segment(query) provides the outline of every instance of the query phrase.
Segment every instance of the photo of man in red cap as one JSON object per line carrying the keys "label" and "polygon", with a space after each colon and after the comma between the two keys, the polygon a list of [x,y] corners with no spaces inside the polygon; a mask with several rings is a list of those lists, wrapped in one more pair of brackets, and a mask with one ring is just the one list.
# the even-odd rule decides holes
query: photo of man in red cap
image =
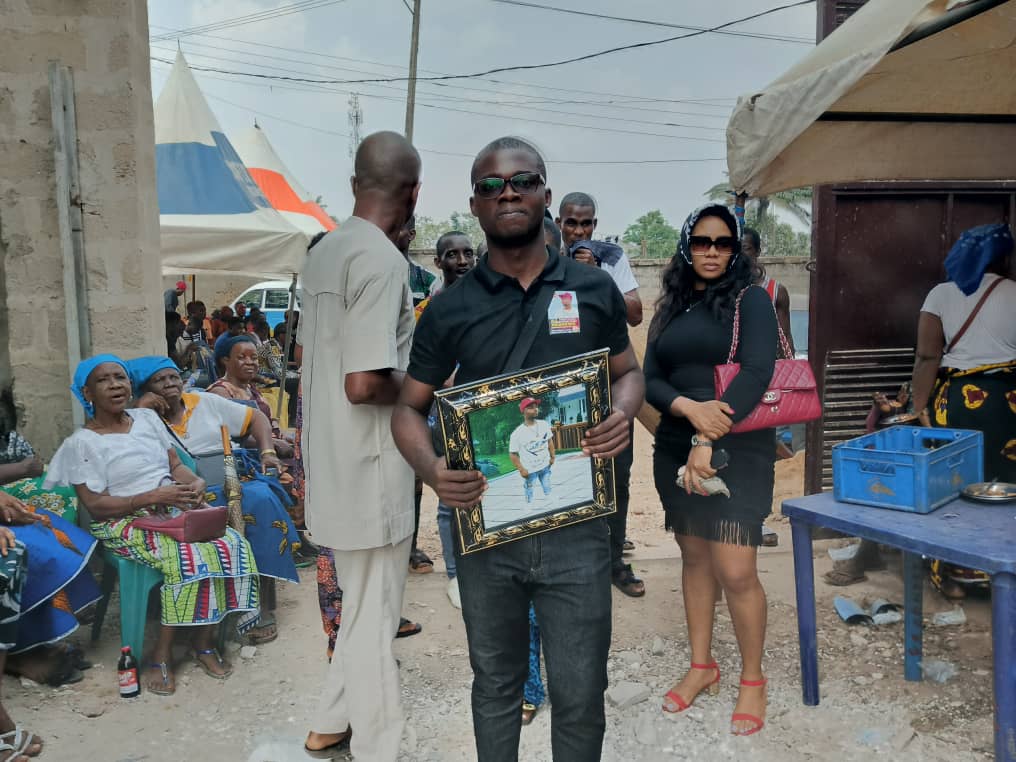
{"label": "photo of man in red cap", "polygon": [[541,407],[538,399],[526,396],[519,404],[519,409],[525,419],[511,434],[509,440],[509,457],[523,479],[523,486],[527,504],[532,503],[534,498],[533,484],[538,480],[545,498],[551,495],[551,468],[555,460],[555,450],[551,425],[545,420],[538,419]]}

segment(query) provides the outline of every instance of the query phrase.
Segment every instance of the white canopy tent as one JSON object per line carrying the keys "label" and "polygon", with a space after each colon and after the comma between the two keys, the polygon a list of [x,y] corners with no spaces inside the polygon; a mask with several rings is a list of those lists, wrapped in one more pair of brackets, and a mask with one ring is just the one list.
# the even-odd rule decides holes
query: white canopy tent
{"label": "white canopy tent", "polygon": [[278,155],[261,127],[255,123],[254,126],[234,135],[233,142],[238,154],[251,176],[272,206],[290,223],[311,237],[335,229],[336,225],[297,180]]}
{"label": "white canopy tent", "polygon": [[1016,178],[1016,0],[871,0],[785,74],[758,92],[741,97],[726,129],[730,180],[736,191],[759,197],[785,189],[822,183],[885,180],[991,180]]}
{"label": "white canopy tent", "polygon": [[179,52],[173,70],[155,106],[157,181],[160,210],[162,269],[165,274],[191,273],[226,274],[265,277],[294,274],[301,270],[310,238],[273,209],[244,166],[208,106],[184,58]]}

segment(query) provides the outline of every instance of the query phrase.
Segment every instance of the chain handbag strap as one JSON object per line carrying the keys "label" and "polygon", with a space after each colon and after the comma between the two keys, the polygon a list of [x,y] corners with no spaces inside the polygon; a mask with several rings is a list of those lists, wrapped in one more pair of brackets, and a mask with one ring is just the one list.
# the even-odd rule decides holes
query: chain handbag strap
{"label": "chain handbag strap", "polygon": [[[749,285],[739,293],[735,303],[735,310],[731,348],[728,355],[727,364],[733,364],[739,343],[740,325],[740,314],[741,302],[744,295],[753,286]],[[780,346],[782,357],[776,359],[793,359],[793,357],[788,340],[779,321],[777,314],[777,324]],[[775,314],[775,305],[772,306]]]}

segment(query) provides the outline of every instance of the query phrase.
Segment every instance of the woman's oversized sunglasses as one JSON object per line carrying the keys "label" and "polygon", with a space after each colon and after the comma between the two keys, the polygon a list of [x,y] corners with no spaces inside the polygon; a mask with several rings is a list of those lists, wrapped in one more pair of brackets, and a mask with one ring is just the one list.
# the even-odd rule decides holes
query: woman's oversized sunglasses
{"label": "woman's oversized sunglasses", "polygon": [[522,195],[529,195],[537,192],[539,188],[545,184],[544,176],[536,172],[522,172],[507,179],[500,177],[490,177],[482,178],[474,184],[473,189],[475,195],[484,199],[493,199],[499,197],[503,192],[506,186],[510,185],[514,191]]}
{"label": "woman's oversized sunglasses", "polygon": [[715,247],[717,254],[721,256],[732,254],[739,249],[737,239],[731,236],[721,236],[714,239],[708,236],[700,235],[694,235],[689,237],[689,247],[693,255],[704,256],[708,254],[711,249]]}

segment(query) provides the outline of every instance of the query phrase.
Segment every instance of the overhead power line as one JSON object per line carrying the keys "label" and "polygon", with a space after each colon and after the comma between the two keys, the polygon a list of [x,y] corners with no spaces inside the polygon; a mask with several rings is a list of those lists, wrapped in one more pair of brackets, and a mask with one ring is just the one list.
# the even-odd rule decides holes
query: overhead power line
{"label": "overhead power line", "polygon": [[[615,16],[574,9],[556,7],[520,0],[491,0],[494,2],[555,12],[582,16],[605,20],[610,20],[666,28],[683,29],[693,31],[711,31],[706,28],[644,19]],[[815,44],[813,39],[804,37],[728,30],[717,30],[715,34],[810,45]]]}
{"label": "overhead power line", "polygon": [[[561,86],[492,78],[477,78],[478,81],[487,82],[504,87],[518,88],[519,87],[563,93],[573,93],[601,98],[623,99],[626,104],[643,102],[654,103],[690,104],[729,110],[730,106],[714,103],[710,101],[736,101],[736,97],[704,98],[662,98],[655,96],[642,96],[631,93],[624,94],[572,88]],[[195,36],[244,45],[339,61],[344,61],[406,71],[407,67],[403,65],[365,59],[346,57],[318,51],[313,51],[204,33]],[[488,88],[478,88],[458,83],[436,82],[431,86],[443,88],[456,88],[486,92]],[[344,69],[308,61],[292,61],[299,63],[360,73],[375,73],[354,69]],[[420,71],[432,74],[447,74],[443,72],[421,68]],[[167,29],[153,24],[152,28]],[[716,114],[720,118],[726,119],[726,115]],[[512,93],[522,97],[529,97],[519,93]],[[690,114],[698,116],[709,116],[706,114]],[[191,45],[201,45],[191,41]],[[623,101],[611,101],[618,104]]]}
{"label": "overhead power line", "polygon": [[[688,136],[610,127],[588,123],[578,123],[541,119],[514,114],[511,118],[517,121],[569,128],[576,128],[589,131],[663,138],[695,142],[726,143],[721,139]],[[417,100],[417,107],[436,109],[446,112],[466,114],[504,120],[504,114],[486,112],[460,108],[443,103],[433,103]],[[325,92],[351,95],[353,90],[339,90],[323,86],[321,82],[296,79],[296,82],[307,82],[312,88],[304,88],[304,92]],[[386,96],[356,91],[362,97],[402,103],[404,98],[393,96]],[[232,72],[211,67],[204,67],[193,65],[191,70],[230,74]],[[171,66],[173,61],[152,56],[151,60]],[[290,82],[296,78],[283,78]]]}
{"label": "overhead power line", "polygon": [[[589,105],[599,107],[623,108],[627,112],[640,111],[690,117],[727,120],[727,114],[684,111],[680,110],[647,108],[634,105],[644,100],[626,98],[619,100],[582,100],[563,98],[539,98],[522,93],[494,90],[493,94],[511,95],[514,100],[509,101],[503,100],[475,99],[435,92],[426,93],[429,97],[474,102],[539,110],[541,105]],[[187,46],[212,50],[216,53],[232,53],[242,56],[257,58],[255,61],[227,57],[210,53],[192,53],[199,57],[268,68],[287,73],[314,74],[309,72],[265,64],[264,61],[278,61],[332,70],[367,74],[374,73],[365,70],[314,62],[216,45],[209,45],[188,41]],[[488,87],[473,87],[461,84],[445,85],[434,83],[423,83],[442,91],[457,89],[492,95],[492,89]],[[402,92],[402,88],[389,85],[376,84],[369,87]],[[150,49],[171,53],[175,52],[175,48],[160,46],[154,43]],[[703,128],[697,125],[695,129]]]}
{"label": "overhead power line", "polygon": [[179,29],[151,38],[157,41],[171,40],[212,31],[219,31],[286,16],[344,2],[346,0],[302,0],[293,3],[234,18],[183,29]]}
{"label": "overhead power line", "polygon": [[[630,160],[580,160],[545,158],[546,163],[562,165],[642,165],[719,162],[726,161],[725,157],[705,158],[638,159]],[[205,94],[208,98],[248,112],[266,119],[271,119],[291,126],[341,138],[351,138],[350,134],[340,132],[298,122],[288,118],[265,112],[242,105],[212,94]],[[474,154],[445,151],[417,146],[417,150],[426,153],[471,159],[475,158]]]}
{"label": "overhead power line", "polygon": [[[436,82],[466,79],[474,79],[505,72],[544,69],[593,59],[619,52],[645,48],[676,41],[696,37],[750,21],[788,9],[813,4],[817,0],[800,0],[796,2],[776,7],[699,31],[695,31],[662,39],[619,46],[567,59],[537,64],[528,64],[499,67],[467,74],[451,74],[422,77],[416,77],[417,82]],[[377,78],[331,80],[302,78],[246,72],[240,72],[217,70],[221,73],[230,73],[241,76],[282,81],[304,82],[314,84],[360,84],[406,82],[412,78],[405,76]]]}
{"label": "overhead power line", "polygon": [[[717,125],[690,124],[675,122],[634,119],[630,116],[611,115],[600,113],[588,113],[583,111],[548,108],[523,102],[472,98],[428,92],[420,96],[458,103],[470,103],[569,116],[575,118],[587,117],[598,122],[622,122],[630,124],[659,127],[659,126],[713,132],[721,131],[724,127]],[[197,53],[196,57],[250,65],[279,72],[305,74],[309,72],[294,69],[287,69],[274,64],[248,61],[211,54]],[[369,86],[401,93],[403,88],[395,86],[377,84]],[[152,50],[172,52],[172,49],[153,45]],[[231,51],[225,48],[218,48],[225,52],[238,52],[242,55],[250,55],[243,51]],[[601,106],[601,102],[587,102],[586,105]],[[711,118],[725,118],[718,115],[705,115]],[[201,64],[194,64],[193,68],[200,70]],[[281,60],[271,56],[261,56],[265,58],[274,58]]]}

